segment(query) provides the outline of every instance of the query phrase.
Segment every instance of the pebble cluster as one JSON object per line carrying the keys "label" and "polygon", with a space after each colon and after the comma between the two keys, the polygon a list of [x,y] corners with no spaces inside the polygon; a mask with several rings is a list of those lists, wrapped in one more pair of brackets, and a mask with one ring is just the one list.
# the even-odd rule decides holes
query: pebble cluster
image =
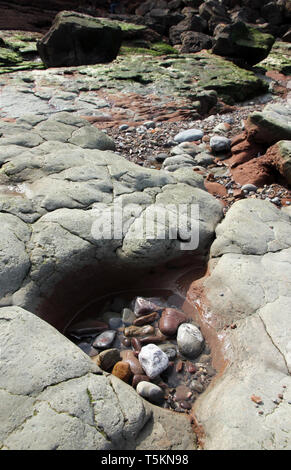
{"label": "pebble cluster", "polygon": [[[225,161],[231,156],[230,147],[232,138],[244,130],[244,121],[250,112],[263,110],[266,100],[258,98],[239,107],[234,107],[223,114],[213,114],[202,120],[196,120],[192,122],[163,122],[147,121],[137,128],[123,124],[118,129],[112,128],[106,130],[116,143],[117,151],[127,159],[145,167],[154,168],[161,168],[171,172],[182,167],[189,167],[203,176],[206,183],[206,189],[222,202],[225,213],[237,199],[247,198],[266,199],[279,207],[291,204],[291,190],[279,183],[257,187],[247,184],[242,186],[233,179],[230,169]],[[277,98],[278,104],[283,100]]]}
{"label": "pebble cluster", "polygon": [[151,298],[137,297],[129,302],[119,298],[113,299],[109,310],[93,318],[85,320],[76,321],[67,328],[66,334],[103,370],[111,373],[135,388],[138,394],[154,404],[180,412],[189,413],[195,400],[206,388],[216,372],[211,365],[211,359],[210,350],[197,324],[182,311],[161,298]]}

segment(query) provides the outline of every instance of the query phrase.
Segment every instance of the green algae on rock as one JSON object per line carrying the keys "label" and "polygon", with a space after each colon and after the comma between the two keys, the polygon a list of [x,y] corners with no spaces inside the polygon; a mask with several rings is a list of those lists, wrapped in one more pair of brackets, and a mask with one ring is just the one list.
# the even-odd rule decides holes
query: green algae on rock
{"label": "green algae on rock", "polygon": [[178,51],[170,45],[165,42],[161,42],[149,43],[145,41],[142,42],[136,41],[132,42],[126,42],[121,46],[120,53],[122,55],[146,55],[155,56],[170,55],[174,54],[177,55]]}
{"label": "green algae on rock", "polygon": [[91,16],[70,11],[63,11],[56,16],[53,25],[43,38],[37,44],[38,52],[45,65],[49,67],[70,66],[86,64],[91,64],[111,62],[117,55],[121,45],[122,39],[122,31],[120,27],[112,21],[107,19],[91,17]]}
{"label": "green algae on rock", "polygon": [[0,74],[21,70],[26,70],[38,68],[43,68],[43,66],[38,60],[38,55],[36,46],[36,42],[40,35],[39,33],[28,32],[24,31],[5,31],[0,31]]}
{"label": "green algae on rock", "polygon": [[268,71],[268,70],[279,72],[286,75],[291,75],[291,44],[283,42],[277,41],[279,42],[275,42],[270,53],[267,58],[266,58],[258,64],[258,66]]}
{"label": "green algae on rock", "polygon": [[242,22],[237,22],[230,25],[222,25],[216,37],[215,43],[212,51],[216,54],[228,57],[242,59],[247,63],[251,65],[254,65],[267,57],[275,40],[275,39],[272,35],[263,33],[256,29]]}
{"label": "green algae on rock", "polygon": [[[102,87],[125,91],[134,91],[142,93],[151,92],[158,94],[173,96],[184,96],[194,102],[200,101],[201,92],[204,96],[216,92],[221,99],[230,104],[248,99],[265,92],[268,90],[268,84],[249,71],[242,69],[225,59],[205,52],[197,54],[173,55],[165,57],[152,57],[148,55],[121,55],[109,65],[94,65],[78,70],[82,74],[92,77],[96,80],[94,84],[95,90]],[[211,105],[215,105],[212,98]]]}

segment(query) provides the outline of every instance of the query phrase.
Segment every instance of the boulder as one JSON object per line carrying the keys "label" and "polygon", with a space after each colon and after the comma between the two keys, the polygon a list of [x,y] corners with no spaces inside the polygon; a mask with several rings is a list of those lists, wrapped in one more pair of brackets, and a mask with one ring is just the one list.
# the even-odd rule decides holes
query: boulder
{"label": "boulder", "polygon": [[225,7],[221,2],[214,0],[207,0],[202,3],[199,7],[199,15],[203,18],[209,21],[212,17],[217,16],[224,18],[227,17],[227,11]]}
{"label": "boulder", "polygon": [[181,35],[186,32],[189,31],[203,32],[207,28],[207,24],[205,20],[196,15],[192,14],[193,15],[187,15],[185,19],[184,19],[176,25],[172,26],[169,31],[169,36],[171,43],[175,45],[181,43]]}
{"label": "boulder", "polygon": [[275,38],[268,34],[264,34],[242,22],[238,22],[233,24],[224,26],[223,24],[216,33],[213,49],[213,53],[232,58],[243,59],[247,64],[254,65],[266,58],[270,51],[275,40]]}
{"label": "boulder", "polygon": [[[72,316],[77,304],[94,295],[96,279],[105,277],[103,272],[112,270],[112,266],[117,266],[128,275],[135,270],[157,266],[157,256],[160,264],[184,256],[184,245],[177,239],[170,238],[166,232],[166,238],[150,238],[144,230],[144,220],[151,220],[161,233],[170,231],[162,217],[157,223],[156,214],[167,210],[167,206],[174,200],[177,211],[179,203],[198,204],[204,215],[203,221],[199,223],[199,243],[195,253],[206,253],[212,238],[215,226],[222,216],[222,206],[203,189],[203,181],[197,175],[171,172],[142,168],[109,151],[94,149],[85,142],[91,142],[91,132],[84,132],[81,144],[69,142],[82,128],[98,129],[90,126],[87,121],[64,112],[55,114],[48,119],[43,116],[41,121],[30,119],[31,135],[43,140],[42,144],[35,140],[34,147],[27,148],[23,139],[12,148],[18,151],[11,153],[11,138],[25,132],[26,121],[22,117],[16,123],[2,121],[1,129],[4,135],[0,138],[2,169],[0,179],[1,237],[5,242],[5,249],[0,256],[1,281],[0,286],[1,298],[7,297],[6,302],[13,302],[54,319],[55,325],[61,326]],[[123,230],[117,239],[111,237],[110,219],[114,201],[118,204],[124,201],[123,220]],[[58,292],[58,314],[48,314],[56,288]],[[78,290],[69,279],[73,273],[78,279]],[[5,188],[12,185],[17,191],[7,195]],[[134,217],[131,210],[134,204],[136,211]],[[157,310],[155,304],[149,313]]]}
{"label": "boulder", "polygon": [[278,2],[269,2],[265,4],[264,4],[261,9],[261,14],[264,19],[268,22],[272,24],[277,25],[281,24],[283,20],[283,10],[282,5],[278,4]]}
{"label": "boulder", "polygon": [[262,112],[255,112],[249,115],[246,124],[247,140],[253,142],[258,143],[262,143],[266,145],[271,145],[280,140],[291,140],[291,107],[287,105],[275,104],[269,104],[264,108]]}
{"label": "boulder", "polygon": [[116,58],[122,41],[122,30],[117,24],[110,20],[100,18],[96,18],[74,12],[64,11],[57,15],[50,30],[46,34],[37,44],[39,54],[44,63],[48,67],[72,66],[110,62]]}
{"label": "boulder", "polygon": [[291,184],[291,141],[278,141],[275,145],[271,146],[263,156],[254,158],[232,169],[232,174],[236,182],[243,184],[247,182],[262,186],[265,184],[269,184],[276,183],[278,179],[278,172],[287,183],[287,184]]}
{"label": "boulder", "polygon": [[212,37],[209,36],[200,32],[196,32],[188,31],[189,32],[182,33],[181,36],[182,43],[181,52],[184,53],[192,53],[201,51],[203,49],[211,49],[213,45],[213,41]]}

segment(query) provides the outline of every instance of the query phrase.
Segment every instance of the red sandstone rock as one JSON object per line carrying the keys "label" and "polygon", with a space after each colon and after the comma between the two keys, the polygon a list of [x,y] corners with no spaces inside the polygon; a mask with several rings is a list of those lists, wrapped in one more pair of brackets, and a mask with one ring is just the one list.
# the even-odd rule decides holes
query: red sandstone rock
{"label": "red sandstone rock", "polygon": [[211,194],[215,196],[217,195],[222,197],[227,196],[227,192],[226,188],[222,185],[216,182],[212,182],[205,180],[204,182],[206,190]]}
{"label": "red sandstone rock", "polygon": [[280,141],[268,149],[265,155],[251,160],[232,168],[232,174],[235,181],[241,185],[250,183],[257,186],[261,186],[275,182],[278,177],[278,172],[285,179],[287,183],[291,184],[291,171],[290,158],[288,158],[288,152],[283,149],[286,147],[285,141]]}
{"label": "red sandstone rock", "polygon": [[264,154],[265,146],[248,141],[245,133],[236,137],[232,142],[232,149],[231,147],[232,154],[231,158],[227,160],[227,164],[232,168],[233,168],[256,157],[259,153]]}

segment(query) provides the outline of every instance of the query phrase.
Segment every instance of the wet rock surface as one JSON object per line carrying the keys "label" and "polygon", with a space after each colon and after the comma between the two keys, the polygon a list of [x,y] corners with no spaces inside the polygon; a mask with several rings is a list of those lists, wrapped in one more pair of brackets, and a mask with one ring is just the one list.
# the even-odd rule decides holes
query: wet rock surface
{"label": "wet rock surface", "polygon": [[[160,306],[160,313],[155,312],[155,318],[148,314],[151,319],[151,325],[145,326],[152,328],[150,337],[148,330],[141,331],[142,327],[127,326],[123,325],[115,330],[116,335],[113,345],[113,349],[109,349],[92,358],[93,362],[135,388],[140,395],[155,404],[182,413],[189,413],[196,399],[207,387],[216,373],[211,366],[211,357],[209,348],[206,344],[199,328],[193,323],[193,319],[178,309],[167,306],[167,301],[162,298],[150,298],[139,297],[122,303],[128,303],[128,308],[150,310]],[[84,336],[79,342],[69,334],[69,338],[84,350],[84,340],[88,345],[88,351],[91,345],[97,347],[98,339],[111,332],[108,330],[92,339]],[[90,317],[96,310],[96,316],[99,316],[97,304],[90,306]],[[80,312],[79,317],[86,317],[86,311]],[[161,324],[165,326],[162,332],[168,335],[163,336],[160,329]],[[70,325],[68,331],[74,330],[74,326]],[[112,298],[108,300],[113,304],[116,299]],[[130,338],[127,331],[132,327]],[[130,339],[129,343],[124,344],[125,339]],[[146,345],[142,344],[148,338]],[[82,320],[86,323],[86,319]]]}

